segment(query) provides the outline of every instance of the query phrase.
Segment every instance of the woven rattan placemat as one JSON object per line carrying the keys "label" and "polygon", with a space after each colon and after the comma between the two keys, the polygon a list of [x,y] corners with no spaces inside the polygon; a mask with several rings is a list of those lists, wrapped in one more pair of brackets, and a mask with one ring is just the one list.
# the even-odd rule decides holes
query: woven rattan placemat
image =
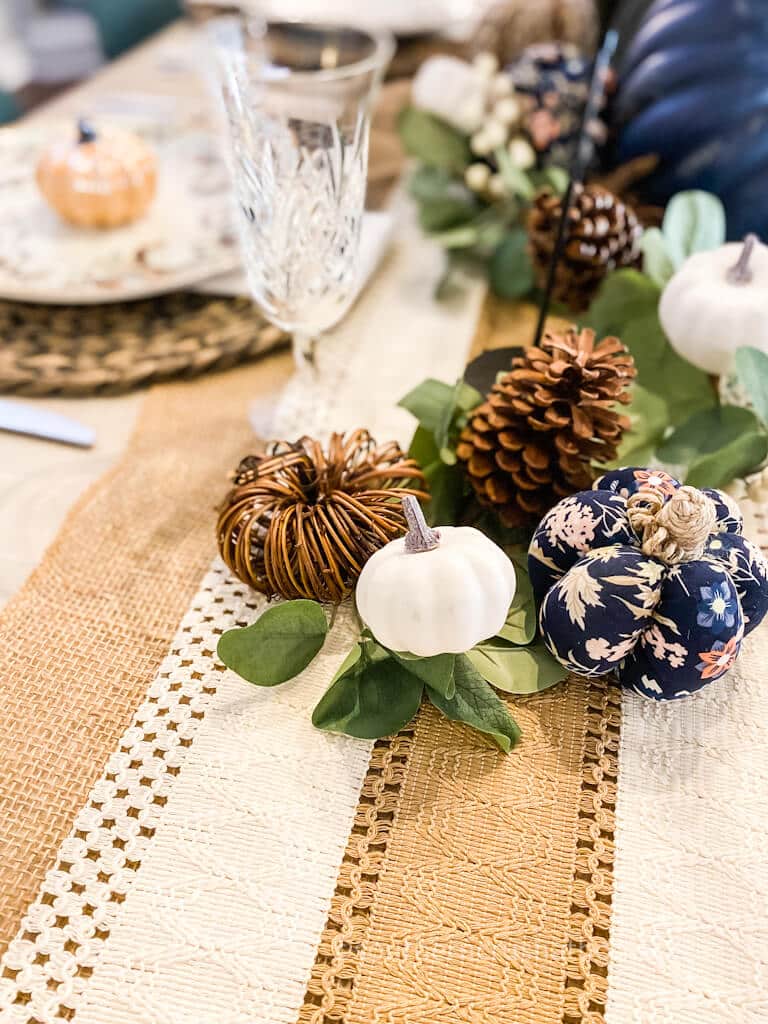
{"label": "woven rattan placemat", "polygon": [[191,377],[205,371],[225,369],[287,341],[289,337],[267,322],[250,300],[243,298],[212,298],[183,292],[140,301],[99,306],[49,306],[0,301],[0,391],[36,396],[54,394],[77,395],[116,393],[175,376]]}

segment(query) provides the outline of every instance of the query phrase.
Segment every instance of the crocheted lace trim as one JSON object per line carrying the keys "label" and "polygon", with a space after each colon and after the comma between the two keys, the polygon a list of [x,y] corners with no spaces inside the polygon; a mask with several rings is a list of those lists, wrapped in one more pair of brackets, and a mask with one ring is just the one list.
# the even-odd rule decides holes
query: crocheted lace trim
{"label": "crocheted lace trim", "polygon": [[359,966],[359,953],[367,932],[379,875],[385,860],[388,842],[399,802],[400,791],[413,741],[415,725],[411,725],[396,736],[376,742],[356,813],[353,827],[341,866],[327,923],[321,939],[298,1024],[336,1024],[345,1020]]}
{"label": "crocheted lace trim", "polygon": [[[193,605],[183,621],[156,678],[96,784],[62,846],[55,867],[48,872],[35,902],[30,907],[3,958],[0,974],[0,1016],[8,1023],[71,1020],[137,871],[154,835],[170,790],[217,687],[211,685],[212,674],[225,671],[204,639],[235,625],[235,611],[241,609],[246,590],[221,567],[208,573]],[[211,626],[209,600],[217,609],[217,626]],[[258,608],[257,598],[247,608]]]}
{"label": "crocheted lace trim", "polygon": [[607,981],[613,876],[615,816],[621,712],[621,690],[606,680],[598,680],[590,685],[578,825],[576,860],[570,911],[570,931],[563,1024],[603,1024],[607,995]]}

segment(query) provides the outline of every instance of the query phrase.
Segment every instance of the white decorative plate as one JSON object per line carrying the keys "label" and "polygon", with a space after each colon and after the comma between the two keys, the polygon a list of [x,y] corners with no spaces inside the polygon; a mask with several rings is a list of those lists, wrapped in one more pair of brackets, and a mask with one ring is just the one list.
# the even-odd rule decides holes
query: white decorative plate
{"label": "white decorative plate", "polygon": [[458,22],[477,18],[478,0],[380,0],[376,2],[362,0],[262,0],[255,7],[256,12],[263,17],[280,20],[322,21],[335,24],[342,24],[372,32],[387,31],[402,37],[441,32]]}
{"label": "white decorative plate", "polygon": [[199,130],[143,125],[142,132],[158,154],[158,192],[147,214],[134,224],[111,230],[84,229],[65,224],[47,204],[37,189],[34,176],[39,153],[62,126],[40,124],[0,130],[0,298],[52,304],[91,304],[140,298],[180,289],[239,267],[237,242],[232,222],[232,205],[228,174],[217,137]]}

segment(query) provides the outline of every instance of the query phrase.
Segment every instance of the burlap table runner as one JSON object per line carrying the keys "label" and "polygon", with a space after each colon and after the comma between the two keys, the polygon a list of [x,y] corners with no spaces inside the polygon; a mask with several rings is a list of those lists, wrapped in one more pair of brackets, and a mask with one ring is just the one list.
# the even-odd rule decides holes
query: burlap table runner
{"label": "burlap table runner", "polygon": [[229,470],[253,440],[247,419],[248,403],[280,385],[290,371],[290,357],[281,354],[264,363],[212,377],[154,387],[145,401],[136,430],[122,461],[79,500],[38,569],[0,614],[0,651],[4,696],[0,710],[0,763],[4,775],[0,792],[0,943],[5,949],[77,812],[151,682],[179,621],[215,551],[211,521]]}

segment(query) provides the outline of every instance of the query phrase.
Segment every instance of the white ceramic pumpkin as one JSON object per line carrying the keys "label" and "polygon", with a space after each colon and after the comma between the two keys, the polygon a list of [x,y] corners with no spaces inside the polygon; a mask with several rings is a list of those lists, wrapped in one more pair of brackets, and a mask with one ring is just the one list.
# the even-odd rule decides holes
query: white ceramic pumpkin
{"label": "white ceramic pumpkin", "polygon": [[768,353],[768,247],[751,235],[742,243],[728,243],[714,250],[692,254],[664,287],[659,307],[660,321],[672,347],[690,363],[709,373],[720,375],[728,372],[735,350],[747,344]]}
{"label": "white ceramic pumpkin", "polygon": [[463,653],[482,641],[497,634],[506,621],[516,586],[514,566],[504,552],[480,531],[469,527],[443,527],[438,530],[428,529],[417,501],[407,496],[404,505],[410,529],[407,536],[391,542],[374,554],[364,566],[357,585],[356,600],[359,613],[379,643],[391,650],[427,657],[445,653]]}

